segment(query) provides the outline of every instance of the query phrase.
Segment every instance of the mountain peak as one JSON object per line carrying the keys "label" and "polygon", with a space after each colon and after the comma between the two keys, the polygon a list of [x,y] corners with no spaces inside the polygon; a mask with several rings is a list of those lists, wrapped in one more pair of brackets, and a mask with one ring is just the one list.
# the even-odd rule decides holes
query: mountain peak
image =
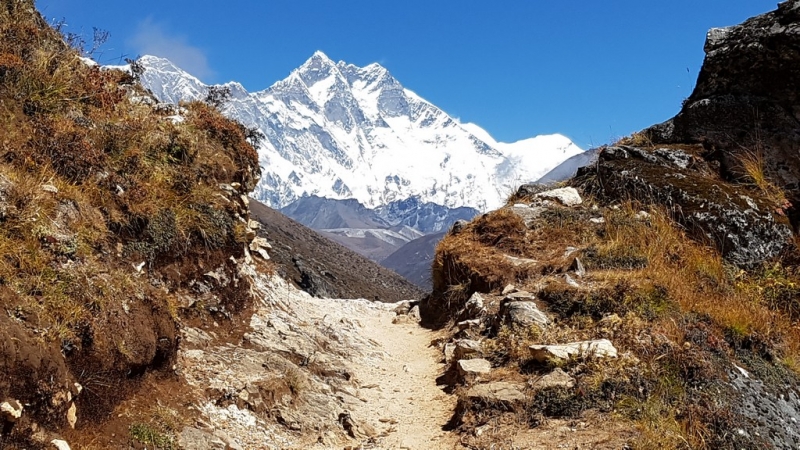
{"label": "mountain peak", "polygon": [[[283,207],[306,194],[335,199],[354,198],[369,209],[417,196],[420,204],[429,202],[453,208],[463,206],[484,210],[498,206],[509,192],[519,184],[537,179],[564,160],[582,151],[567,140],[534,140],[515,145],[496,142],[477,126],[466,127],[443,111],[407,89],[378,62],[361,67],[343,62],[334,63],[326,54],[318,50],[300,67],[265,91],[250,94],[238,89],[225,105],[226,114],[262,132],[265,137],[258,149],[264,169],[262,179],[252,196],[274,207]],[[170,101],[202,99],[208,88],[190,77],[181,77],[175,72],[148,68],[142,80],[160,99]]]}

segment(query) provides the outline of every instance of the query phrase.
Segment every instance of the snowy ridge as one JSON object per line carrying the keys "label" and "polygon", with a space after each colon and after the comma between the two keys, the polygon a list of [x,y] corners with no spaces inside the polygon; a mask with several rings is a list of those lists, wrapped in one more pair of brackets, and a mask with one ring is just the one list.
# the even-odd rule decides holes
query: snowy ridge
{"label": "snowy ridge", "polygon": [[[403,86],[383,67],[375,63],[361,67],[343,62],[335,63],[321,52],[317,52],[287,77],[264,91],[249,93],[238,83],[227,83],[232,95],[222,108],[225,114],[249,127],[258,128],[266,137],[258,150],[263,171],[262,179],[252,195],[272,207],[280,208],[306,195],[338,199],[355,198],[370,209],[415,197],[421,203],[430,202],[453,208],[465,206],[484,211],[499,206],[519,184],[535,180],[566,159],[583,151],[562,135],[540,136],[510,144],[497,142],[477,125],[461,123]],[[145,55],[140,60],[145,69],[141,82],[162,101],[172,102],[204,99],[208,87],[167,60]]]}

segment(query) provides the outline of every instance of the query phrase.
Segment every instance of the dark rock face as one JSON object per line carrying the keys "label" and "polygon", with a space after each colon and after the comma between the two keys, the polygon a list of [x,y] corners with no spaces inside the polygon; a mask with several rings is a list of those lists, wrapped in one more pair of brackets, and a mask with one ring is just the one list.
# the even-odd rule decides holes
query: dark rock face
{"label": "dark rock face", "polygon": [[763,153],[768,175],[787,191],[790,198],[796,205],[800,198],[800,88],[800,0],[790,0],[780,4],[776,11],[752,18],[737,26],[709,30],[705,46],[706,56],[693,93],[686,101],[679,114],[667,122],[652,127],[644,132],[654,144],[702,143],[708,152],[706,158],[720,161],[723,174],[730,173],[737,166],[737,155],[745,151]]}
{"label": "dark rock face", "polygon": [[790,245],[792,230],[787,218],[776,213],[775,207],[744,187],[726,182],[717,176],[705,160],[682,150],[664,148],[649,150],[626,146],[605,148],[600,154],[597,165],[581,169],[573,182],[603,198],[637,200],[646,204],[661,204],[667,206],[682,225],[696,238],[714,245],[727,260],[740,267],[752,267],[778,255]]}

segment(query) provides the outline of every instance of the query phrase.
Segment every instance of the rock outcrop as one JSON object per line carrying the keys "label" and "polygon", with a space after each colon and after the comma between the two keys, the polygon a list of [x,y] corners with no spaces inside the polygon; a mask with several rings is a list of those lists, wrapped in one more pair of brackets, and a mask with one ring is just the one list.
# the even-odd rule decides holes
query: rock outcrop
{"label": "rock outcrop", "polygon": [[779,4],[776,11],[754,17],[739,25],[709,30],[705,45],[705,59],[694,90],[677,115],[668,121],[645,130],[641,136],[654,145],[695,143],[702,144],[705,150],[704,158],[720,162],[722,175],[735,178],[739,169],[738,159],[743,152],[759,153],[763,155],[767,174],[789,193],[790,198],[795,204],[800,198],[800,154],[797,150],[800,145],[800,1],[788,0]]}
{"label": "rock outcrop", "polygon": [[791,245],[792,227],[781,209],[758,191],[722,179],[702,157],[677,148],[662,148],[648,149],[630,146],[603,148],[596,164],[580,169],[577,176],[572,182],[609,201],[624,200],[635,200],[645,204],[660,204],[670,209],[675,219],[682,224],[700,241],[713,244],[728,260],[741,267],[752,267],[778,255]]}

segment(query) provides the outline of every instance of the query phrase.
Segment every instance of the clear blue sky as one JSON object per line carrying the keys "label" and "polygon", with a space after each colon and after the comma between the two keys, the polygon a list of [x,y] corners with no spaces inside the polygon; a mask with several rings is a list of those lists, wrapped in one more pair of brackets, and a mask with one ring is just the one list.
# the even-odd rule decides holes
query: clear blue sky
{"label": "clear blue sky", "polygon": [[369,0],[272,0],[266,1],[148,0],[118,1],[80,0],[37,0],[36,5],[48,19],[66,19],[66,31],[85,34],[90,42],[93,26],[110,31],[111,38],[94,57],[103,63],[117,63],[119,59],[148,53],[168,57],[209,84],[237,80],[251,91],[264,89],[287,75],[319,49],[336,61],[342,60],[362,66],[376,61],[386,66],[403,85],[465,122],[476,122],[500,141],[512,141],[540,134],[563,133],[583,147],[602,144],[672,117],[691,91],[703,59],[703,44],[707,28],[737,24],[749,17],[775,9],[777,0],[683,0],[661,1],[637,0],[588,1],[532,0],[406,0],[393,2]]}

